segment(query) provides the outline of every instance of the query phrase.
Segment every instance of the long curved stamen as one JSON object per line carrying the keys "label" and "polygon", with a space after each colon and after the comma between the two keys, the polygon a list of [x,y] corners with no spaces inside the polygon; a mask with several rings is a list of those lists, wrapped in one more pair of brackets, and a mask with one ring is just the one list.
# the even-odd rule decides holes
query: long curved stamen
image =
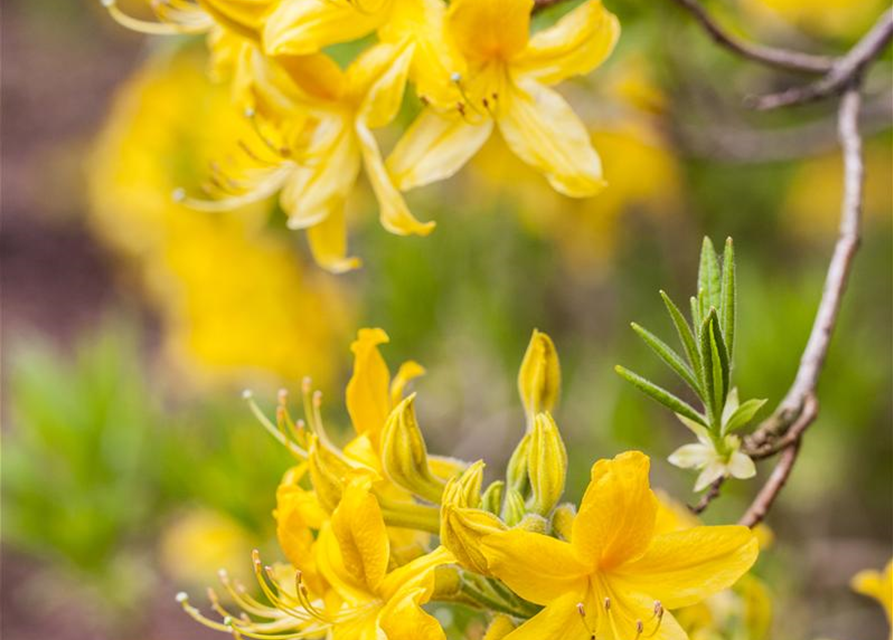
{"label": "long curved stamen", "polygon": [[590,625],[586,618],[586,613],[584,605],[581,601],[576,606],[577,610],[579,614],[583,625],[589,635],[589,640],[597,640],[596,633]]}
{"label": "long curved stamen", "polygon": [[266,430],[295,456],[302,460],[306,460],[308,456],[307,452],[296,443],[285,436],[276,425],[275,426],[264,413],[253,399],[253,393],[249,390],[243,391],[243,399],[245,399],[252,413]]}
{"label": "long curved stamen", "polygon": [[117,4],[117,0],[100,0],[112,19],[122,26],[131,30],[149,35],[176,35],[201,33],[213,27],[213,21],[206,15],[204,20],[198,20],[198,16],[182,17],[181,21],[165,19],[165,12],[154,11],[161,22],[154,22],[137,18],[123,12]]}

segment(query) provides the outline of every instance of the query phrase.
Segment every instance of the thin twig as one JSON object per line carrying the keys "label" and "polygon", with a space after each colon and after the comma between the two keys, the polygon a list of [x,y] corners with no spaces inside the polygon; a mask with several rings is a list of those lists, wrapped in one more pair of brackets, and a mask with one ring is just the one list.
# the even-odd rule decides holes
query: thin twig
{"label": "thin twig", "polygon": [[[767,110],[812,102],[843,93],[874,59],[880,56],[893,37],[893,9],[889,9],[880,17],[872,28],[847,54],[836,60],[825,76],[815,82],[803,86],[793,87],[781,92],[763,96],[751,101],[754,108],[761,110]],[[676,0],[687,2],[692,0]]]}
{"label": "thin twig", "polygon": [[[758,452],[770,455],[780,450],[782,455],[771,475],[741,519],[740,524],[752,527],[762,521],[788,479],[799,452],[803,435],[818,415],[818,403],[815,396],[815,389],[828,349],[850,273],[853,257],[859,245],[864,176],[864,166],[858,120],[861,103],[860,84],[861,79],[858,75],[844,94],[839,109],[838,128],[844,160],[844,192],[839,236],[826,278],[825,287],[810,337],[803,354],[795,381],[776,413],[770,431],[758,430],[747,444],[752,447],[757,436],[763,436],[762,447],[767,448],[751,450],[757,458]],[[785,416],[796,410],[796,419],[783,434],[774,430],[784,421],[777,416]]]}
{"label": "thin twig", "polygon": [[751,505],[739,521],[739,524],[751,528],[763,521],[772,505],[789,477],[800,450],[801,442],[799,439],[784,451],[771,475]]}
{"label": "thin twig", "polygon": [[809,395],[814,393],[825,358],[852,267],[852,261],[860,242],[860,231],[864,169],[862,157],[862,144],[858,124],[861,96],[857,87],[852,87],[843,97],[839,110],[838,129],[843,151],[844,167],[844,193],[839,234],[826,277],[823,293],[809,339],[803,353],[795,380],[776,412],[759,427],[744,443],[748,454],[757,452],[786,432],[799,416]]}
{"label": "thin twig", "polygon": [[832,57],[814,55],[747,42],[727,32],[714,20],[697,0],[671,0],[687,11],[693,16],[716,43],[744,58],[772,67],[785,70],[812,73],[827,73],[833,69],[835,61]]}
{"label": "thin twig", "polygon": [[722,476],[712,483],[707,491],[695,505],[689,505],[689,509],[693,514],[698,515],[704,512],[712,501],[719,497],[722,485],[724,484],[726,478]]}

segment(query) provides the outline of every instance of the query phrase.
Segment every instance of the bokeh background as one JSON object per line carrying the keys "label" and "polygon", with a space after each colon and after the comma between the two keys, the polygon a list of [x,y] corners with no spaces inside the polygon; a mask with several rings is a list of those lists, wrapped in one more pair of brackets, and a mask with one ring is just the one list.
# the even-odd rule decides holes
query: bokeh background
{"label": "bokeh background", "polygon": [[[285,229],[282,214],[271,201],[228,214],[196,213],[172,203],[171,189],[196,184],[246,123],[230,109],[225,89],[208,83],[201,40],[151,40],[114,26],[96,2],[6,0],[2,25],[2,332],[2,633],[5,638],[180,640],[213,637],[178,610],[173,594],[214,582],[217,568],[248,572],[252,547],[276,557],[272,516],[274,490],[289,458],[262,430],[239,397],[249,387],[264,407],[272,407],[279,387],[298,391],[306,374],[324,391],[328,424],[347,426],[342,398],[351,363],[348,345],[359,326],[383,326],[391,337],[387,360],[418,359],[430,372],[418,382],[420,419],[432,450],[503,466],[524,425],[514,378],[533,327],[551,334],[561,355],[565,383],[558,418],[571,455],[570,499],[579,498],[592,460],[641,447],[654,458],[654,482],[681,501],[695,502],[691,476],[664,461],[688,434],[673,418],[613,374],[619,362],[669,385],[673,381],[628,327],[632,319],[669,339],[673,332],[657,292],[661,287],[681,301],[692,292],[701,237],[734,237],[739,263],[740,317],[735,376],[743,395],[778,402],[792,378],[810,326],[836,231],[841,185],[833,109],[825,105],[761,117],[743,109],[740,97],[794,80],[746,66],[717,49],[669,3],[614,0],[607,3],[623,22],[621,45],[605,68],[562,89],[590,127],[611,187],[598,198],[575,202],[556,194],[494,141],[453,180],[409,194],[414,213],[439,224],[430,238],[393,238],[379,227],[366,185],[351,202],[351,246],[366,264],[360,272],[334,277],[313,266],[303,236]],[[891,348],[893,344],[893,202],[888,53],[871,80],[864,121],[868,178],[863,244],[820,388],[821,417],[808,436],[791,481],[768,520],[775,539],[756,569],[771,590],[775,619],[771,638],[872,640],[887,634],[882,610],[849,590],[849,577],[864,567],[882,567],[893,551],[893,456]],[[754,38],[811,50],[844,51],[884,8],[884,1],[730,0],[710,4],[724,21]],[[710,523],[736,520],[756,485],[733,481],[705,517]],[[551,10],[538,17],[538,25],[556,19]]]}

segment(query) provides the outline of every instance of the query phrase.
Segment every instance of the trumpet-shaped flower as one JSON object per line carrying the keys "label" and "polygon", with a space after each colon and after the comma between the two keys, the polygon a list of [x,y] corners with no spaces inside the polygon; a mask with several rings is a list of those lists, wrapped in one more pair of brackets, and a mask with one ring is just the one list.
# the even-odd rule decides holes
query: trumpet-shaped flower
{"label": "trumpet-shaped flower", "polygon": [[266,197],[280,190],[280,202],[289,218],[289,227],[308,229],[308,237],[314,257],[321,265],[336,273],[356,268],[360,260],[346,256],[345,203],[363,165],[380,205],[380,216],[383,227],[394,233],[427,235],[435,223],[421,223],[412,216],[404,200],[390,180],[371,129],[384,126],[392,120],[400,106],[413,50],[412,44],[399,47],[382,43],[365,51],[344,71],[322,54],[318,54],[313,65],[295,64],[288,67],[289,77],[301,79],[293,86],[283,89],[281,96],[300,89],[302,97],[288,108],[307,115],[302,126],[280,131],[275,143],[260,134],[267,147],[260,152],[244,151],[256,161],[256,166],[238,176],[225,176],[223,198],[215,202],[189,201],[197,208],[221,209]]}
{"label": "trumpet-shaped flower", "polygon": [[694,604],[734,583],[753,565],[759,551],[755,536],[746,528],[738,526],[696,527],[672,533],[657,533],[655,525],[659,504],[648,482],[649,458],[640,452],[628,452],[610,460],[599,460],[591,469],[591,480],[574,521],[569,542],[522,530],[499,531],[482,539],[482,547],[490,571],[523,598],[546,607],[506,637],[512,640],[620,640],[649,637],[665,640],[680,640],[687,637],[669,610]]}
{"label": "trumpet-shaped flower", "polygon": [[441,547],[389,572],[390,543],[380,507],[371,492],[368,478],[360,475],[348,482],[341,502],[333,514],[330,522],[325,524],[319,534],[318,566],[342,601],[341,606],[320,616],[329,622],[333,639],[341,640],[372,640],[383,637],[389,640],[442,640],[445,636],[438,622],[421,608],[431,597],[434,587],[434,571],[436,567],[453,562],[451,554]]}
{"label": "trumpet-shaped flower", "polygon": [[449,42],[454,46],[458,61],[450,75],[455,88],[453,106],[448,112],[436,105],[426,108],[398,144],[387,164],[398,187],[403,190],[449,177],[463,166],[490,137],[495,122],[509,147],[522,160],[544,174],[553,187],[561,193],[577,198],[596,194],[604,185],[600,160],[592,146],[587,131],[565,100],[549,87],[569,77],[589,73],[610,55],[619,34],[619,22],[598,0],[588,0],[560,20],[557,24],[530,37],[530,14],[534,0],[456,0],[450,4],[445,24]]}

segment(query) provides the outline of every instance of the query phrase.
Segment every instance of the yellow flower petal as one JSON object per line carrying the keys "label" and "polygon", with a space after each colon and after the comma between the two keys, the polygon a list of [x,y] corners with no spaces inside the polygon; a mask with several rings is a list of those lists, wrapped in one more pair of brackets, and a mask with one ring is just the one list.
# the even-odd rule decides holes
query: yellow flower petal
{"label": "yellow flower petal", "polygon": [[390,386],[390,397],[392,406],[396,406],[402,400],[404,391],[406,387],[412,380],[425,374],[425,369],[418,363],[414,361],[407,361],[402,363]]}
{"label": "yellow flower petal", "polygon": [[600,460],[591,469],[591,481],[582,500],[579,512],[573,524],[571,541],[578,555],[587,562],[604,569],[609,569],[642,555],[648,547],[653,535],[659,502],[649,487],[649,458],[640,452],[632,451],[617,456],[612,460]]}
{"label": "yellow flower petal", "polygon": [[382,598],[387,599],[394,597],[398,592],[409,589],[413,590],[424,587],[427,593],[423,602],[427,602],[434,585],[434,571],[437,567],[455,562],[453,555],[445,548],[441,546],[427,554],[421,556],[390,572],[381,585],[379,591]]}
{"label": "yellow flower petal", "polygon": [[[293,84],[310,98],[325,100],[336,100],[343,94],[346,88],[346,79],[338,64],[328,56],[322,53],[305,55],[279,55],[272,58],[278,66],[284,70]],[[294,107],[289,114],[289,118],[294,116]]]}
{"label": "yellow flower petal", "polygon": [[280,2],[268,16],[265,22],[262,39],[267,53],[271,55],[287,54],[302,55],[316,52],[330,45],[360,39],[380,26],[387,17],[387,12],[382,9],[389,5],[389,0],[363,0],[363,11],[355,3],[324,0],[292,0]]}
{"label": "yellow flower petal", "polygon": [[338,542],[345,568],[359,582],[368,586],[374,592],[385,576],[387,570],[389,557],[389,541],[381,511],[376,499],[369,491],[368,481],[350,481],[345,488],[340,504],[334,511],[331,521],[332,530]]}
{"label": "yellow flower petal", "polygon": [[520,80],[511,85],[511,89],[503,96],[497,116],[497,121],[501,132],[508,145],[521,160],[544,173],[551,185],[559,192],[572,197],[587,197],[598,193],[606,184],[602,176],[601,162],[593,147],[585,127],[564,99],[557,93],[532,80]]}
{"label": "yellow flower petal", "polygon": [[270,8],[274,3],[270,0],[198,0],[198,4],[219,24],[244,37],[258,40],[258,33]]}
{"label": "yellow flower petal", "polygon": [[347,71],[347,78],[349,97],[359,103],[358,120],[369,128],[379,128],[388,124],[396,115],[401,105],[415,46],[408,44],[397,46],[383,44],[368,49],[351,64]]}
{"label": "yellow flower petal", "polygon": [[481,540],[481,550],[486,558],[489,570],[523,598],[539,604],[547,604],[569,591],[580,591],[585,589],[588,568],[577,559],[570,544],[542,534],[515,529],[486,536]]}
{"label": "yellow flower petal", "polygon": [[515,624],[509,616],[499,614],[490,623],[484,636],[483,640],[503,640],[509,633],[515,629]]}
{"label": "yellow flower petal", "polygon": [[377,448],[378,435],[386,420],[391,408],[389,397],[390,374],[386,364],[379,351],[378,345],[390,342],[387,335],[381,328],[367,329],[359,329],[357,339],[351,344],[351,350],[354,354],[354,365],[353,374],[346,387],[346,405],[353,425],[358,434],[366,434]]}
{"label": "yellow flower petal", "polygon": [[412,215],[399,191],[395,188],[385,167],[376,141],[370,130],[363,125],[358,123],[356,127],[356,132],[360,142],[367,175],[373,188],[380,207],[380,220],[385,229],[392,233],[399,235],[407,235],[412,234],[424,236],[433,231],[435,225],[433,221],[423,223],[419,221]]}
{"label": "yellow flower petal", "polygon": [[426,589],[419,588],[402,592],[399,597],[391,598],[383,608],[379,618],[379,624],[384,633],[387,640],[445,640],[446,636],[437,619],[424,611],[421,607],[427,600],[429,596]]}
{"label": "yellow flower petal", "polygon": [[503,638],[505,640],[591,640],[592,634],[585,626],[579,612],[577,605],[584,600],[585,583],[581,592],[569,592],[554,600],[540,612]]}
{"label": "yellow flower petal", "polygon": [[447,18],[447,28],[459,50],[471,60],[509,60],[523,50],[529,39],[530,14],[533,7],[533,0],[454,0],[450,5]]}
{"label": "yellow flower petal", "polygon": [[336,203],[342,205],[353,187],[359,170],[360,153],[348,123],[342,118],[333,117],[322,120],[314,130],[306,152],[313,157],[313,162],[295,169],[286,184],[280,196],[280,201],[283,209],[289,217],[288,226],[294,229],[306,228],[317,224],[326,218]]}
{"label": "yellow flower petal", "polygon": [[634,591],[644,593],[659,601],[667,608],[673,609],[694,604],[713,594],[732,585],[752,567],[758,555],[758,542],[749,528],[738,526],[700,526],[684,530],[657,536],[644,556],[617,568],[613,574]]}
{"label": "yellow flower petal", "polygon": [[416,119],[399,141],[387,161],[387,167],[397,187],[403,191],[451,177],[481,148],[491,134],[493,126],[492,120],[486,119],[479,124],[471,124],[458,115],[441,115],[430,109],[426,109]]}
{"label": "yellow flower petal", "polygon": [[307,233],[308,241],[315,261],[324,268],[333,273],[342,273],[361,267],[361,260],[356,257],[347,257],[347,237],[344,204],[342,201],[336,200],[332,208],[323,220],[310,228]]}
{"label": "yellow flower petal", "polygon": [[512,63],[513,71],[531,77],[547,85],[555,84],[571,76],[587,74],[604,62],[613,50],[620,33],[620,25],[616,17],[604,8],[600,0],[589,0],[562,17],[554,26],[538,32],[532,38],[527,47]]}

